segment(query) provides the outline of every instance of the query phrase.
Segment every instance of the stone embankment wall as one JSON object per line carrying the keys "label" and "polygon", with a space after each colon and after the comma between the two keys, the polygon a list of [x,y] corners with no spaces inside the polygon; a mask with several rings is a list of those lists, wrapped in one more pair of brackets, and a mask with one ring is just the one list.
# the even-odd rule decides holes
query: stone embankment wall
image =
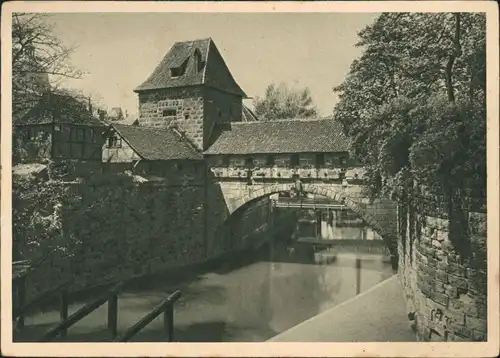
{"label": "stone embankment wall", "polygon": [[[217,225],[208,213],[215,210],[214,203],[207,203],[214,198],[207,195],[206,187],[193,182],[172,186],[165,183],[133,183],[128,178],[118,184],[110,175],[98,183],[54,183],[45,185],[63,186],[70,191],[62,200],[58,211],[47,208],[48,217],[58,216],[61,222],[60,239],[54,239],[53,248],[57,245],[58,249],[48,255],[43,263],[28,275],[28,299],[55,287],[63,281],[69,280],[73,291],[121,280],[177,269],[215,258],[219,255],[248,246],[251,240],[262,238],[266,231],[269,207],[267,198],[245,208],[238,214],[244,223],[232,221],[226,232],[213,233]],[[33,259],[39,256],[44,244],[30,251],[31,256],[22,259]],[[26,233],[19,231],[13,235],[22,235]],[[17,240],[24,240],[18,236]]]}
{"label": "stone embankment wall", "polygon": [[436,198],[419,198],[398,208],[399,236],[399,272],[407,302],[410,315],[414,320],[413,326],[420,341],[485,341],[487,337],[487,285],[486,244],[487,239],[486,226],[486,216],[483,200],[464,200],[469,203],[463,207],[466,229],[465,241],[470,247],[467,257],[460,255],[450,231],[450,222],[442,203]]}

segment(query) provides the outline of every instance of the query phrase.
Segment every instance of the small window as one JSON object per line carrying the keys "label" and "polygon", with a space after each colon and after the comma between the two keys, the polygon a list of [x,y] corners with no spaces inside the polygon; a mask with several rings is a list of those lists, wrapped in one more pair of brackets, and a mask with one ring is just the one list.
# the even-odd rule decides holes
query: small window
{"label": "small window", "polygon": [[343,156],[344,157],[340,157],[340,165],[346,165],[347,163],[347,157]]}
{"label": "small window", "polygon": [[78,128],[77,131],[77,141],[84,141],[85,136],[85,132],[84,128]]}
{"label": "small window", "polygon": [[121,138],[116,137],[118,136],[113,136],[108,138],[108,148],[121,148],[122,144]]}
{"label": "small window", "polygon": [[253,166],[253,159],[252,157],[249,157],[245,158],[245,164],[248,168],[249,167]]}
{"label": "small window", "polygon": [[271,166],[273,166],[275,163],[275,157],[272,155],[267,155],[266,160],[266,165]]}
{"label": "small window", "polygon": [[298,154],[294,154],[291,156],[290,165],[293,166],[298,166],[299,164],[299,156]]}
{"label": "small window", "polygon": [[163,117],[177,116],[177,110],[175,109],[164,109],[162,113]]}
{"label": "small window", "polygon": [[205,64],[202,58],[200,51],[197,49],[195,52],[195,65],[198,72],[199,72],[203,69]]}
{"label": "small window", "polygon": [[229,166],[230,162],[230,157],[226,155],[227,156],[223,156],[222,159],[222,164],[225,166]]}
{"label": "small window", "polygon": [[323,153],[320,153],[316,154],[316,166],[319,167],[324,166],[325,164],[325,158]]}
{"label": "small window", "polygon": [[35,140],[37,136],[37,129],[32,127],[29,127],[28,130],[28,139],[31,140]]}
{"label": "small window", "polygon": [[184,71],[183,72],[183,67],[178,67],[174,68],[171,68],[171,77],[174,78],[182,76]]}
{"label": "small window", "polygon": [[183,167],[182,163],[176,163],[175,166],[178,171],[180,171],[184,168]]}

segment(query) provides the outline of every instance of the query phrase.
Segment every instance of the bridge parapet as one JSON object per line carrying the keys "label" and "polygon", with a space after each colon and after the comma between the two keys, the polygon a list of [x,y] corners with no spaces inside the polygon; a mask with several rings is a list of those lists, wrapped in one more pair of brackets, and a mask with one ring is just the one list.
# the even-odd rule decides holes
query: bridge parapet
{"label": "bridge parapet", "polygon": [[298,178],[307,180],[338,181],[338,182],[347,181],[347,183],[362,183],[364,176],[364,168],[360,167],[338,168],[323,167],[317,168],[296,168],[271,166],[265,167],[255,167],[249,168],[229,166],[212,166],[210,169],[216,179],[233,179],[254,180],[285,179],[283,180]]}

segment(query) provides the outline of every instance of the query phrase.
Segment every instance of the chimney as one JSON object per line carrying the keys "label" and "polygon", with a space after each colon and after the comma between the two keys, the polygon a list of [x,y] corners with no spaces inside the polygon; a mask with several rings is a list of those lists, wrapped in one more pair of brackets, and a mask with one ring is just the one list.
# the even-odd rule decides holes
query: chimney
{"label": "chimney", "polygon": [[106,120],[105,119],[105,114],[106,114],[104,110],[100,110],[98,111],[99,115],[99,119],[102,121]]}
{"label": "chimney", "polygon": [[88,107],[90,115],[93,116],[93,110],[90,95],[88,98]]}

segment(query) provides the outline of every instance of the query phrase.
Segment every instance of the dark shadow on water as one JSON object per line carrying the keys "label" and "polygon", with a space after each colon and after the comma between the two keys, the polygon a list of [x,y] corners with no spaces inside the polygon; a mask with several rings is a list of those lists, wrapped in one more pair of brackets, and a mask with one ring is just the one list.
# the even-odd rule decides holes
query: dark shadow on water
{"label": "dark shadow on water", "polygon": [[[99,327],[95,328],[89,328],[88,332],[79,331],[71,328],[68,330],[68,334],[66,338],[57,337],[53,342],[109,342],[111,338],[110,332],[104,327]],[[39,324],[37,325],[31,325],[26,327],[20,332],[15,333],[13,339],[14,342],[39,342],[42,336],[55,326],[55,324]]]}
{"label": "dark shadow on water", "polygon": [[[222,321],[214,321],[212,322],[207,322],[192,324],[186,326],[176,325],[174,333],[174,341],[179,342],[219,342],[224,341],[225,336],[226,322]],[[146,329],[131,340],[131,342],[163,342],[168,341],[167,333],[165,331],[162,327],[154,327],[156,328]]]}
{"label": "dark shadow on water", "polygon": [[[209,322],[197,323],[186,325],[175,325],[174,342],[247,342],[264,341],[280,333],[268,327],[242,327],[234,325],[224,321],[211,321]],[[132,339],[131,342],[164,342],[168,340],[166,332],[160,327],[155,327],[142,332]],[[244,337],[253,337],[253,339],[241,339]]]}

